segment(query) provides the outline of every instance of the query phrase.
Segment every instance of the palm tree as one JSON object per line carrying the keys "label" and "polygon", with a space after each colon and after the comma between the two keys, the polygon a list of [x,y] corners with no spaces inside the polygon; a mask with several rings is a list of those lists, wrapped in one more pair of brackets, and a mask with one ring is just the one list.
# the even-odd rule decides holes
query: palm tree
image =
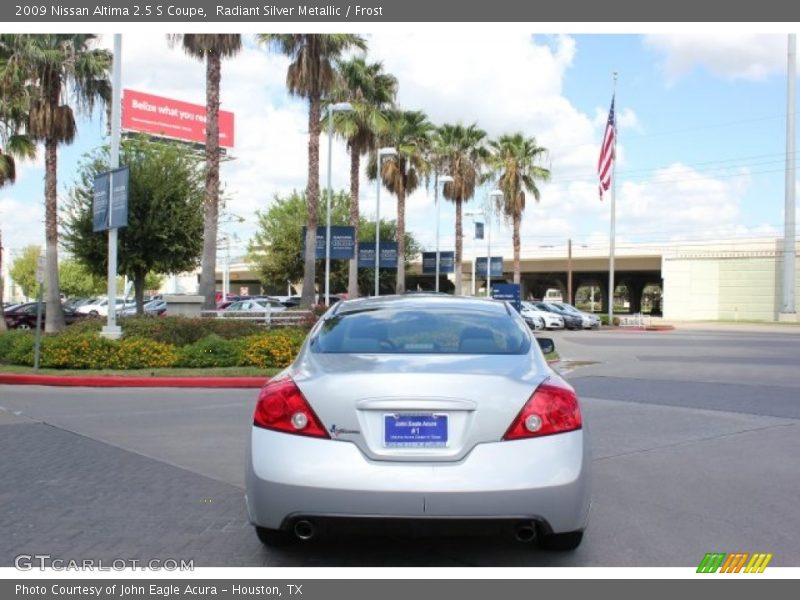
{"label": "palm tree", "polygon": [[257,34],[258,41],[272,49],[289,57],[292,61],[288,67],[286,84],[290,94],[309,99],[309,109],[308,179],[306,195],[308,212],[304,264],[304,278],[301,299],[301,306],[310,307],[314,302],[316,231],[318,220],[319,188],[319,153],[320,119],[322,98],[333,89],[337,75],[332,62],[350,48],[366,49],[366,43],[363,37],[353,34]]}
{"label": "palm tree", "polygon": [[26,130],[32,141],[43,141],[45,149],[45,214],[46,236],[46,300],[47,304],[45,330],[53,333],[65,327],[61,308],[58,274],[57,182],[57,152],[59,144],[73,142],[77,132],[72,102],[79,113],[91,114],[96,103],[108,102],[112,86],[108,78],[113,55],[107,50],[94,47],[98,36],[94,34],[1,34],[0,39],[0,55],[5,56],[2,77],[3,85],[18,85],[25,82],[28,101]]}
{"label": "palm tree", "polygon": [[[399,294],[405,293],[405,201],[407,196],[416,190],[422,177],[426,176],[430,166],[425,158],[429,149],[434,128],[422,111],[391,111],[389,115],[387,132],[380,139],[381,145],[396,148],[397,154],[382,160],[381,180],[385,188],[397,196],[397,241],[398,245],[397,274],[395,292]],[[371,178],[377,177],[376,157],[371,155],[369,173]]]}
{"label": "palm tree", "polygon": [[497,207],[512,224],[513,228],[514,276],[514,283],[520,284],[520,224],[526,201],[525,189],[532,194],[537,203],[540,199],[540,193],[535,180],[548,181],[550,177],[549,169],[537,164],[547,156],[547,148],[538,146],[535,137],[526,138],[522,133],[502,135],[499,139],[490,142],[491,152],[490,162],[494,176],[498,176],[498,187],[504,193]]}
{"label": "palm tree", "polygon": [[[5,67],[8,56],[2,53],[6,47],[0,46],[0,77],[0,187],[13,184],[16,178],[16,158],[31,159],[35,157],[35,145],[23,131],[28,118],[27,111],[27,98],[25,86],[25,82],[11,78],[6,81],[5,76]],[[0,332],[7,329],[2,305],[3,287],[3,280],[0,276]],[[0,275],[2,272],[2,234],[0,230]]]}
{"label": "palm tree", "polygon": [[354,110],[336,114],[334,122],[337,132],[347,140],[351,160],[350,173],[350,225],[355,228],[355,257],[349,262],[348,283],[348,297],[355,298],[359,295],[358,274],[358,247],[360,163],[362,154],[375,149],[378,136],[386,131],[388,123],[386,111],[394,102],[397,90],[397,80],[393,75],[384,73],[382,63],[367,63],[364,57],[355,57],[348,60],[338,62],[339,84],[331,95],[332,102],[349,102]]}
{"label": "palm tree", "polygon": [[205,179],[204,228],[203,249],[199,287],[199,294],[204,297],[204,308],[210,310],[215,308],[216,278],[216,259],[219,205],[219,121],[221,66],[222,58],[231,57],[238,53],[242,46],[240,34],[181,34],[169,36],[170,42],[174,44],[180,42],[187,55],[206,61],[206,110],[207,116],[205,154],[206,168]]}
{"label": "palm tree", "polygon": [[485,145],[486,132],[480,129],[474,124],[468,126],[445,124],[437,129],[434,141],[436,162],[454,180],[445,184],[443,188],[443,197],[455,203],[455,254],[454,258],[455,276],[455,295],[461,295],[462,291],[463,230],[462,217],[462,204],[473,197],[488,155]]}

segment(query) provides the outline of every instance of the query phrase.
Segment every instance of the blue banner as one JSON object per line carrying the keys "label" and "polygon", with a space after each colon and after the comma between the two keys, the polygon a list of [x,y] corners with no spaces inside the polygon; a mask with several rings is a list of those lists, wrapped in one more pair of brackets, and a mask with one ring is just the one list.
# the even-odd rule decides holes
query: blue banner
{"label": "blue banner", "polygon": [[[503,277],[503,256],[491,256],[491,277]],[[476,257],[476,276],[486,277],[487,273],[486,265],[487,261],[487,256]]]}
{"label": "blue banner", "polygon": [[[380,246],[380,261],[379,268],[397,269],[397,242],[381,241]],[[359,242],[359,249],[358,268],[375,268],[375,242]]]}
{"label": "blue banner", "polygon": [[475,222],[475,230],[474,239],[477,240],[483,240],[484,238],[484,223],[480,222]]}
{"label": "blue banner", "polygon": [[491,295],[493,299],[498,300],[507,301],[511,303],[518,312],[521,310],[520,284],[493,284],[491,288]]}
{"label": "blue banner", "polygon": [[128,167],[121,167],[121,168],[110,171],[110,184],[111,188],[110,203],[109,228],[113,229],[118,228],[127,227],[128,223],[128,212],[129,180],[130,172]]}
{"label": "blue banner", "polygon": [[109,172],[97,174],[94,179],[93,222],[93,232],[99,232],[107,230],[108,222],[109,177]]}
{"label": "blue banner", "polygon": [[[439,266],[439,273],[454,273],[454,251],[440,251]],[[436,252],[422,252],[422,274],[436,274]]]}
{"label": "blue banner", "polygon": [[[334,260],[348,260],[354,258],[354,227],[350,226],[332,226],[330,240],[330,258]],[[316,230],[316,259],[325,259],[326,226],[318,226]],[[302,226],[302,246],[301,255],[305,256],[305,250],[306,226]]]}

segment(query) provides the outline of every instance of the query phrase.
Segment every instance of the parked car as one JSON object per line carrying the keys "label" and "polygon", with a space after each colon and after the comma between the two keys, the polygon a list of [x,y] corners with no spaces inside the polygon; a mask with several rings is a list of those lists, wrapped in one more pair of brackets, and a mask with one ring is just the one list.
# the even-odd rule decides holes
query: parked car
{"label": "parked car", "polygon": [[251,298],[253,299],[241,300],[234,302],[224,309],[224,314],[247,313],[281,312],[288,309],[278,301],[265,298]]}
{"label": "parked car", "polygon": [[561,302],[559,305],[562,309],[577,315],[582,318],[583,327],[586,329],[596,329],[600,327],[601,323],[600,318],[596,315],[592,313],[587,313],[578,309],[574,306],[570,304]]}
{"label": "parked car", "polygon": [[[153,299],[143,304],[144,315],[159,316],[165,315],[167,310],[167,303],[161,299]],[[117,313],[121,316],[131,316],[136,315],[136,308],[135,304],[132,306],[126,306]]]}
{"label": "parked car", "polygon": [[532,310],[523,302],[521,304],[520,315],[529,327],[534,330],[540,330],[545,328],[545,322],[539,311]]}
{"label": "parked car", "polygon": [[549,329],[564,329],[565,325],[563,316],[553,312],[539,309],[534,302],[522,301],[523,313],[532,316],[530,317],[537,316],[542,320],[544,328]]}
{"label": "parked car", "polygon": [[334,534],[338,523],[359,521],[375,528],[385,519],[394,522],[409,520],[429,527],[437,521],[492,524],[512,530],[518,542],[536,542],[545,549],[573,550],[580,544],[587,524],[590,501],[589,470],[591,466],[578,398],[573,389],[548,366],[542,352],[554,350],[552,339],[534,338],[519,314],[505,303],[484,299],[416,294],[341,301],[331,307],[315,325],[295,361],[261,389],[248,439],[246,467],[246,498],[249,517],[262,544],[280,545],[313,538],[327,526]]}
{"label": "parked car", "polygon": [[583,328],[583,319],[579,316],[561,309],[557,303],[543,302],[536,302],[534,304],[538,309],[559,315],[563,318],[565,328],[572,330]]}
{"label": "parked car", "polygon": [[[109,302],[107,298],[99,298],[92,302],[87,303],[77,307],[75,310],[79,313],[90,316],[101,316],[106,317],[108,314],[108,304]],[[120,313],[123,309],[131,306],[135,307],[135,303],[130,302],[126,303],[123,298],[116,298],[116,313]]]}
{"label": "parked car", "polygon": [[[37,317],[37,302],[28,302],[4,310],[4,315],[7,327],[10,329],[35,329]],[[66,324],[69,325],[86,316],[66,306],[62,305],[62,309]],[[46,303],[42,302],[42,326],[44,323],[46,312]]]}

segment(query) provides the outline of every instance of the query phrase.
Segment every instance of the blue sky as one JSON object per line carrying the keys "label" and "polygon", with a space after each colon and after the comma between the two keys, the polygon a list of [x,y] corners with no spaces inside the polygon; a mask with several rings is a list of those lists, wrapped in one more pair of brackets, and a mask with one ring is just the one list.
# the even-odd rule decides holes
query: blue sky
{"label": "blue sky", "polygon": [[[540,35],[497,29],[479,37],[460,29],[437,33],[425,28],[415,32],[377,32],[369,35],[370,56],[399,78],[401,107],[426,111],[434,122],[476,122],[493,136],[518,130],[535,137],[551,151],[552,183],[541,185],[542,203],[529,205],[523,224],[523,255],[535,255],[539,246],[566,244],[567,237],[594,248],[608,244],[608,202],[598,202],[594,170],[612,89],[611,72],[618,71],[619,161],[617,172],[618,242],[724,238],[749,235],[782,235],[784,184],[786,89],[786,36],[737,34],[673,35]],[[244,53],[223,64],[223,107],[236,113],[236,160],[224,164],[222,175],[231,197],[227,210],[246,219],[242,225],[222,227],[238,237],[240,251],[253,231],[255,209],[266,209],[275,194],[305,187],[307,115],[305,102],[287,96],[284,85],[287,61],[248,42]],[[123,36],[123,87],[198,103],[204,103],[204,70],[201,64],[168,47],[162,33]],[[6,247],[12,250],[43,241],[42,157],[33,164],[21,166],[17,185],[0,189],[0,222]],[[102,141],[103,123],[100,113],[81,121],[77,143],[59,151],[59,193],[63,199],[74,177],[79,156]],[[421,189],[408,200],[408,228],[429,248],[434,241],[432,190]],[[334,186],[347,187],[348,159],[343,144],[334,142]],[[445,202],[441,219],[442,249],[453,248],[453,210]],[[362,212],[369,217],[375,214],[375,185],[362,179]],[[500,252],[510,256],[510,230],[496,221],[493,236]],[[393,196],[382,192],[382,214],[393,216]],[[327,139],[322,136],[321,181],[326,181]]]}

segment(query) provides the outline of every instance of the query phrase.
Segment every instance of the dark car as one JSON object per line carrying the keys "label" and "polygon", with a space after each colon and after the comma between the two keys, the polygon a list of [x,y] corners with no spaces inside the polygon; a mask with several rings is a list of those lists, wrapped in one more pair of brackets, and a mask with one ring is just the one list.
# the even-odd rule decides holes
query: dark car
{"label": "dark car", "polygon": [[[8,310],[4,313],[6,324],[9,329],[33,329],[36,327],[37,311],[37,302],[30,302],[21,304]],[[62,306],[63,311],[66,324],[71,324],[86,317],[87,316],[77,312],[73,309],[68,307]],[[46,303],[42,303],[42,323],[44,323],[46,308]]]}
{"label": "dark car", "polygon": [[574,330],[583,328],[583,320],[581,316],[562,309],[556,303],[542,302],[535,302],[535,308],[563,316],[564,324],[567,329]]}

